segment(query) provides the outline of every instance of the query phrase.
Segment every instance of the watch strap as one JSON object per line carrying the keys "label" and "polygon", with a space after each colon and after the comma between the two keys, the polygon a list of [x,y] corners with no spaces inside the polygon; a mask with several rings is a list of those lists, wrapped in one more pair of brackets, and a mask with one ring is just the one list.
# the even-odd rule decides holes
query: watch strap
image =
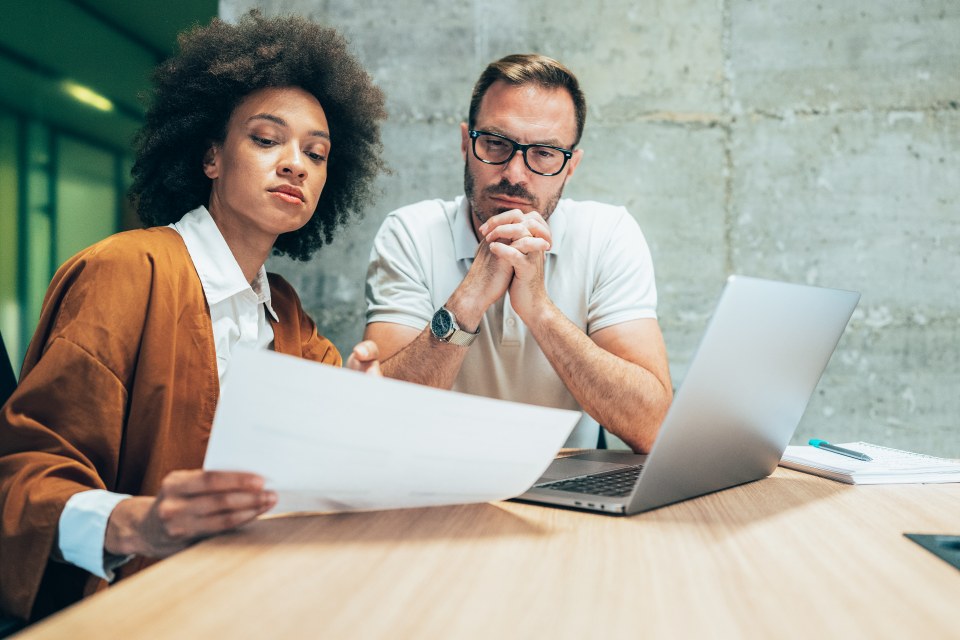
{"label": "watch strap", "polygon": [[458,328],[455,328],[453,332],[448,336],[446,341],[452,344],[465,347],[470,346],[475,340],[479,334],[479,327],[476,333],[472,333]]}

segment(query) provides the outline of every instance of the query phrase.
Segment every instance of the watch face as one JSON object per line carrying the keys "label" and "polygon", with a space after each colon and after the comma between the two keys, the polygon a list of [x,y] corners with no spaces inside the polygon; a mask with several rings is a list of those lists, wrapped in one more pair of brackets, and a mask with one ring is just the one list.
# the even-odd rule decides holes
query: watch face
{"label": "watch face", "polygon": [[441,339],[445,339],[452,331],[453,327],[452,319],[449,312],[445,309],[441,308],[434,315],[431,324],[431,330],[434,336]]}

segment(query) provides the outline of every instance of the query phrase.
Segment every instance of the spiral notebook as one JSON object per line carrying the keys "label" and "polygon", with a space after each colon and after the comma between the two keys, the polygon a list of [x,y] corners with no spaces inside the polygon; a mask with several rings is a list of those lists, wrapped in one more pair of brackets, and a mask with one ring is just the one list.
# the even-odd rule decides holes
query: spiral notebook
{"label": "spiral notebook", "polygon": [[960,461],[936,457],[862,442],[840,443],[839,446],[866,454],[872,458],[868,463],[811,446],[788,446],[780,462],[781,466],[851,484],[941,483],[960,482]]}

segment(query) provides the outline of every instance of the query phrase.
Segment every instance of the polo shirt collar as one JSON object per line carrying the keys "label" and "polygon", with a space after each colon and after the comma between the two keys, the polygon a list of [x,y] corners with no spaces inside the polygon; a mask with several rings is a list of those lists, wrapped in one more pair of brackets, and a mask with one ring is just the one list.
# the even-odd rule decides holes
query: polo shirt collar
{"label": "polo shirt collar", "polygon": [[184,215],[181,220],[171,225],[180,233],[197,272],[208,304],[214,305],[242,292],[252,289],[257,298],[258,303],[264,304],[266,310],[275,321],[280,322],[272,307],[270,289],[265,267],[261,266],[252,284],[247,283],[240,267],[212,217],[206,207],[201,206]]}
{"label": "polo shirt collar", "polygon": [[[457,207],[452,228],[456,260],[474,259],[479,243],[474,233],[469,204],[465,196],[461,195],[455,201]],[[565,202],[562,198],[554,211],[548,219],[552,241],[551,248],[546,252],[550,254],[559,255],[559,250],[565,234],[566,226]]]}

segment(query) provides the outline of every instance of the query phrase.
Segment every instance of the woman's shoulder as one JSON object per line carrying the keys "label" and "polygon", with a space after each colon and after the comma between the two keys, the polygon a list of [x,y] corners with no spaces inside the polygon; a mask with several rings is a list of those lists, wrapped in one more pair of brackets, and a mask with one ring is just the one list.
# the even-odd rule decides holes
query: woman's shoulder
{"label": "woman's shoulder", "polygon": [[107,261],[136,261],[153,257],[174,257],[186,254],[186,248],[179,233],[170,227],[152,227],[145,229],[140,229],[122,232],[110,236],[79,252],[74,258],[82,258],[88,261],[102,260]]}
{"label": "woman's shoulder", "polygon": [[134,288],[155,286],[161,280],[173,283],[180,281],[184,275],[195,274],[189,254],[181,237],[174,229],[167,227],[152,227],[152,228],[128,231],[112,235],[80,251],[61,265],[51,283],[51,289],[61,286],[74,287],[82,283],[92,284],[108,284],[112,288]]}
{"label": "woman's shoulder", "polygon": [[181,262],[190,265],[190,258],[185,245],[179,233],[170,227],[153,227],[151,228],[121,232],[108,237],[82,250],[63,263],[58,273],[80,270],[91,272],[121,270],[133,278],[138,273],[146,274],[154,272],[158,263],[167,266]]}

